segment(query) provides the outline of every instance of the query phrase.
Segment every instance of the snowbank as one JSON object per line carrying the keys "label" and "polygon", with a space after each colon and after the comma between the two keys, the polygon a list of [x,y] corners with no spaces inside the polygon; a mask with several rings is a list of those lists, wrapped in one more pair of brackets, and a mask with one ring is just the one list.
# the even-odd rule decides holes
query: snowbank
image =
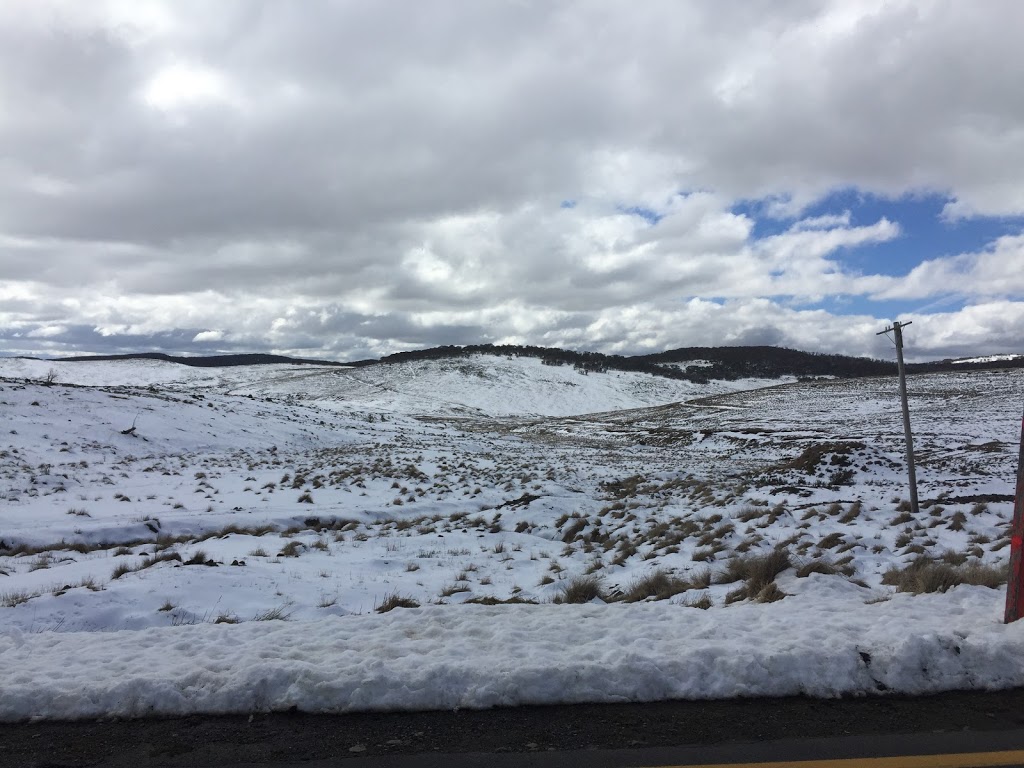
{"label": "snowbank", "polygon": [[889,692],[920,694],[961,688],[994,689],[1024,685],[1024,624],[1001,625],[1002,591],[962,586],[943,596],[900,596],[870,605],[835,594],[835,580],[813,576],[815,588],[772,605],[739,605],[726,610],[706,611],[667,604],[557,606],[431,607],[307,622],[259,622],[237,625],[203,625],[105,633],[0,634],[0,662],[6,671],[0,686],[0,720],[259,712],[294,707],[307,712],[476,708],[530,704],[643,701],[668,699],[804,695],[822,697]]}

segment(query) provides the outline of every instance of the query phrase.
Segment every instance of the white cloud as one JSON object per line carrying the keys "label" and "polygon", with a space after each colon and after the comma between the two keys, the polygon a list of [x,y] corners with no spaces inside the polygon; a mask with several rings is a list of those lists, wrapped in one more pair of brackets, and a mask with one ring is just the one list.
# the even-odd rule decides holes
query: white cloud
{"label": "white cloud", "polygon": [[[678,344],[763,338],[820,349],[873,350],[856,339],[873,321],[834,316],[805,308],[829,296],[932,301],[956,290],[979,307],[1024,296],[1021,238],[1006,236],[981,252],[927,260],[903,276],[872,274],[846,258],[852,249],[901,237],[901,222],[891,217],[860,223],[850,212],[805,217],[808,207],[831,189],[853,189],[893,197],[933,190],[948,197],[947,218],[1024,214],[1024,189],[1015,170],[1024,164],[1024,102],[1011,98],[1024,76],[1017,31],[1024,25],[1024,5],[1008,0],[985,3],[850,2],[737,4],[653,2],[634,7],[600,0],[562,4],[482,4],[460,0],[408,6],[316,2],[72,2],[15,0],[0,9],[0,240],[0,331],[25,334],[63,327],[73,344],[81,327],[109,335],[179,334],[187,342],[352,354],[458,341],[506,339],[626,351]],[[789,229],[757,240],[754,220],[733,210],[740,200],[758,200]],[[950,314],[943,344],[952,348],[958,321],[973,340],[976,308]],[[1020,329],[986,321],[991,344],[1001,345]]]}
{"label": "white cloud", "polygon": [[849,226],[851,219],[850,211],[848,210],[841,214],[829,214],[813,217],[804,218],[796,222],[791,228],[793,231],[827,229]]}
{"label": "white cloud", "polygon": [[175,62],[160,68],[144,86],[143,97],[147,104],[161,110],[172,110],[197,105],[231,102],[232,98],[229,85],[225,77],[214,69],[193,63],[183,62]]}
{"label": "white cloud", "polygon": [[999,237],[985,251],[926,260],[915,267],[905,277],[886,280],[886,286],[874,295],[881,299],[918,299],[948,294],[976,297],[1024,297],[1024,234]]}

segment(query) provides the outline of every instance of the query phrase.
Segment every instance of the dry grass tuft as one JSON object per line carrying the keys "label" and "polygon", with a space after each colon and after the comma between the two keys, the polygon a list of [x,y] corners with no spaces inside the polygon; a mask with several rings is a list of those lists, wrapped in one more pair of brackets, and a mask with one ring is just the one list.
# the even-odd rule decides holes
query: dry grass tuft
{"label": "dry grass tuft", "polygon": [[891,567],[882,577],[882,584],[895,586],[898,592],[908,592],[914,594],[945,592],[956,585],[965,584],[997,588],[1006,583],[1008,572],[1007,566],[990,566],[977,562],[958,565],[934,561],[924,556],[917,558],[902,568]]}
{"label": "dry grass tuft", "polygon": [[0,606],[5,607],[13,607],[29,601],[32,597],[39,596],[24,590],[9,590],[11,591],[0,592]]}
{"label": "dry grass tuft", "polygon": [[796,576],[799,578],[804,578],[814,573],[829,575],[841,574],[845,576],[851,576],[856,571],[848,562],[840,564],[824,558],[809,560],[798,566],[796,570]]}
{"label": "dry grass tuft", "polygon": [[466,600],[464,604],[477,604],[491,606],[495,605],[518,604],[527,604],[536,605],[538,601],[514,595],[507,599],[502,599],[492,596],[479,596]]}
{"label": "dry grass tuft", "polygon": [[689,590],[692,586],[690,582],[670,574],[659,568],[646,575],[635,580],[628,588],[622,599],[626,602],[635,602],[651,598],[658,600],[667,599],[675,595]]}
{"label": "dry grass tuft", "polygon": [[773,602],[787,596],[775,585],[775,577],[792,566],[792,560],[789,551],[783,547],[779,547],[766,554],[744,557],[735,557],[728,562],[726,570],[719,576],[718,583],[726,584],[742,580],[744,584],[726,595],[725,605],[745,599],[753,599],[759,602]]}
{"label": "dry grass tuft", "polygon": [[705,610],[709,609],[713,606],[713,602],[709,594],[705,592],[696,598],[685,597],[681,603],[683,606]]}
{"label": "dry grass tuft", "polygon": [[747,581],[747,587],[751,594],[757,594],[766,586],[774,581],[777,575],[791,567],[792,563],[789,551],[783,548],[777,548],[766,554],[740,558],[736,557],[728,562],[725,572],[719,578],[719,583],[730,583],[741,580]]}
{"label": "dry grass tuft", "polygon": [[287,621],[292,614],[286,610],[286,606],[283,605],[255,614],[252,621],[276,621],[274,620]]}
{"label": "dry grass tuft", "polygon": [[759,603],[766,603],[775,602],[782,599],[787,596],[778,586],[773,580],[767,584],[759,591],[754,596],[754,600]]}
{"label": "dry grass tuft", "polygon": [[556,598],[555,602],[559,603],[578,604],[587,603],[597,598],[605,599],[603,587],[603,579],[595,574],[577,576],[566,582],[562,587],[562,594]]}
{"label": "dry grass tuft", "polygon": [[387,595],[382,602],[375,610],[379,613],[384,613],[392,610],[396,608],[416,608],[421,606],[416,600],[411,598],[402,596],[396,592]]}

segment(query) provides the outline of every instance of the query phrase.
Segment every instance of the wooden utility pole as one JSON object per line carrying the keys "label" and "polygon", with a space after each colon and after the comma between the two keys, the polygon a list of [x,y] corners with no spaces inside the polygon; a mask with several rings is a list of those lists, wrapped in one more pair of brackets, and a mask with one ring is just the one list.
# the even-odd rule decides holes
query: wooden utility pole
{"label": "wooden utility pole", "polygon": [[906,454],[911,500],[911,506],[913,514],[917,515],[919,510],[916,475],[911,427],[907,394],[905,369],[903,355],[903,344],[902,329],[912,322],[901,323],[893,320],[893,325],[875,335],[883,335],[893,331],[897,355],[900,393],[906,444]]}
{"label": "wooden utility pole", "polygon": [[1024,419],[1022,419],[1021,439],[1019,451],[1017,480],[1015,494],[1014,516],[1010,532],[1011,538],[1011,547],[1004,621],[1008,623],[1015,621],[1024,616],[1024,569],[1022,561],[1022,547],[1024,547]]}

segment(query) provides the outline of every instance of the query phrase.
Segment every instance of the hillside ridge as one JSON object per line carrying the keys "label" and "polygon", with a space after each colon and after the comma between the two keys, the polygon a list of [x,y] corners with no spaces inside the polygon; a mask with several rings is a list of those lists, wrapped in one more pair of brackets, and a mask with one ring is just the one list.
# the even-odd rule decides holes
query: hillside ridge
{"label": "hillside ridge", "polygon": [[[55,359],[63,362],[106,361],[140,359],[157,360],[195,367],[225,367],[278,364],[362,367],[420,361],[450,359],[481,355],[536,358],[551,366],[571,366],[583,373],[600,373],[612,370],[633,372],[700,383],[716,380],[730,381],[742,378],[776,378],[784,376],[852,378],[893,375],[897,372],[896,362],[834,354],[807,352],[783,347],[758,346],[687,347],[643,355],[626,356],[525,345],[476,344],[460,346],[449,345],[394,353],[380,358],[341,362],[261,353],[200,356],[179,356],[156,352],[64,357]],[[907,364],[907,373],[927,373],[943,371],[1024,367],[1024,356],[967,359]]]}

